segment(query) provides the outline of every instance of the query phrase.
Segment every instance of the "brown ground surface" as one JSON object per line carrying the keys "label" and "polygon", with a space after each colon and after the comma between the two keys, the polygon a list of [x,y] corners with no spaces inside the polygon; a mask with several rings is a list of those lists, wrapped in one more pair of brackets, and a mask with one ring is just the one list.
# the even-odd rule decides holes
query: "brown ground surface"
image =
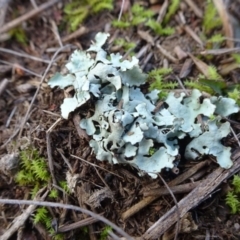
{"label": "brown ground surface", "polygon": [[[86,49],[97,32],[108,31],[111,35],[108,51],[115,51],[111,42],[118,37],[123,37],[138,44],[134,51],[137,56],[144,47],[148,46],[146,50],[140,57],[140,64],[146,72],[155,68],[162,67],[167,58],[161,54],[155,44],[157,40],[171,55],[176,56],[173,50],[176,45],[181,47],[183,51],[191,53],[196,56],[207,46],[205,41],[202,46],[187,33],[180,24],[179,14],[183,14],[186,20],[186,25],[192,29],[197,36],[201,36],[201,18],[197,17],[185,1],[182,1],[179,11],[171,18],[170,25],[174,27],[176,31],[174,35],[167,37],[157,37],[152,32],[148,33],[154,41],[153,45],[149,44],[138,34],[138,30],[146,31],[143,25],[127,30],[119,30],[110,26],[111,20],[118,17],[120,11],[121,1],[116,1],[114,10],[110,12],[106,11],[99,14],[89,16],[80,27],[86,27],[86,32],[62,43],[72,45],[64,52],[60,52],[54,64],[51,68],[43,82],[32,106],[30,104],[51,58],[59,47],[56,34],[53,30],[56,25],[59,30],[58,36],[63,39],[70,34],[63,22],[63,8],[68,1],[60,1],[47,9],[23,22],[20,26],[24,29],[27,39],[26,44],[20,44],[14,37],[0,41],[0,81],[8,80],[7,86],[0,95],[0,153],[1,157],[18,151],[27,139],[40,153],[44,157],[49,161],[49,154],[47,150],[47,132],[49,128],[56,124],[50,135],[51,141],[49,146],[52,151],[52,159],[56,183],[65,179],[70,164],[72,168],[72,174],[78,174],[78,182],[74,193],[67,195],[60,192],[57,202],[79,206],[100,214],[116,224],[133,237],[140,237],[162,216],[175,205],[174,201],[171,195],[162,196],[126,220],[122,220],[122,214],[135,204],[142,200],[145,191],[164,185],[159,177],[154,180],[147,176],[139,177],[136,170],[126,166],[114,165],[97,161],[89,148],[88,141],[81,138],[75,126],[74,121],[79,122],[78,115],[83,116],[94,110],[91,103],[80,109],[67,120],[62,119],[56,123],[60,116],[60,106],[64,97],[64,92],[59,89],[49,89],[47,82],[54,72],[61,69],[74,48]],[[178,239],[240,239],[240,215],[232,215],[224,200],[226,193],[231,188],[229,180],[224,182],[195,207],[182,219],[188,219],[188,229],[180,228]],[[0,182],[0,198],[19,199],[30,199],[28,186],[20,186],[14,181],[14,177],[1,169]],[[34,226],[31,215],[24,224],[22,229],[13,234],[10,239],[34,239],[53,239],[41,225]],[[64,233],[64,239],[100,239],[100,233],[104,227],[104,223],[98,222],[88,226],[88,231],[84,234],[87,227],[74,229]],[[12,205],[0,205],[0,235],[6,232],[13,220],[23,212],[26,206]],[[51,215],[57,219],[60,227],[82,220],[88,216],[78,212],[58,208],[51,211]],[[33,7],[30,1],[16,1],[9,4],[5,20],[5,24],[11,21],[18,16],[27,14]],[[221,67],[230,56],[226,54],[217,55],[204,59],[207,64]],[[205,166],[198,177],[185,180],[185,183],[203,179],[218,166],[210,159],[210,164]],[[235,69],[229,72],[224,78],[229,83],[239,83],[240,71]],[[164,3],[157,1],[139,1],[139,3],[158,12]],[[167,61],[175,75],[179,75],[185,61],[184,59],[177,62]],[[12,50],[19,53],[24,53],[47,61],[47,63],[1,51],[3,49]],[[183,159],[178,167],[180,175],[196,164],[196,162],[187,162]],[[225,140],[225,144],[232,147],[234,151],[238,149],[238,145],[234,137],[231,135]],[[178,176],[170,171],[166,171],[161,174],[167,183]],[[237,135],[239,132],[238,115],[235,115],[232,127]],[[163,239],[173,239],[175,231],[173,227],[165,233]],[[194,78],[200,71],[193,65],[187,78]],[[87,204],[86,199],[94,193],[98,193],[92,204]],[[194,1],[202,12],[205,8],[204,1]],[[175,194],[176,201],[180,201],[187,193]],[[38,6],[48,1],[36,0]],[[170,75],[167,80],[175,80],[174,75]],[[96,206],[100,198],[104,198],[100,205]],[[223,29],[219,27],[218,31],[226,35]],[[101,168],[90,165],[86,162],[94,163]],[[20,68],[21,67],[31,70],[34,74]],[[109,194],[106,189],[106,185],[112,190]],[[224,43],[220,48],[230,48]],[[67,159],[69,166],[63,159],[62,154]],[[72,155],[80,157],[88,162],[78,159]],[[49,190],[53,187],[52,182],[48,186]],[[53,201],[47,197],[45,201]]]}

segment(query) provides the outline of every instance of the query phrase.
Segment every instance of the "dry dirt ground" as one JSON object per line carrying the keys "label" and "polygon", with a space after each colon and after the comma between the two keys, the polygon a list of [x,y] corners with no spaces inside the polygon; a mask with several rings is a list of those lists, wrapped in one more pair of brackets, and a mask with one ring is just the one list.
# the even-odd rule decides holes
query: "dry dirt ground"
{"label": "dry dirt ground", "polygon": [[[231,215],[224,198],[231,187],[231,176],[240,170],[238,143],[233,134],[224,139],[224,144],[232,147],[235,164],[233,170],[220,170],[212,157],[207,157],[200,162],[187,162],[182,158],[177,168],[171,171],[164,171],[160,174],[170,188],[161,195],[164,184],[161,178],[153,179],[147,176],[139,177],[138,172],[131,167],[119,165],[111,165],[105,162],[97,161],[89,146],[88,141],[79,127],[80,117],[93,113],[95,105],[91,102],[74,112],[68,120],[61,119],[60,106],[66,93],[58,88],[50,89],[47,83],[49,79],[56,71],[60,71],[74,49],[87,49],[97,32],[104,31],[109,32],[111,36],[107,48],[108,52],[125,51],[121,47],[113,45],[114,39],[121,37],[137,44],[132,53],[139,58],[141,67],[146,72],[159,67],[168,66],[172,68],[174,74],[170,74],[165,81],[177,81],[175,76],[184,75],[175,91],[182,91],[182,84],[186,78],[193,78],[204,71],[205,66],[193,61],[188,53],[199,57],[201,52],[209,48],[208,43],[202,39],[202,18],[206,5],[206,1],[181,1],[178,11],[171,17],[169,25],[175,29],[175,33],[169,36],[158,36],[141,25],[122,30],[111,26],[111,21],[119,17],[122,1],[115,1],[113,10],[89,15],[72,35],[65,20],[63,10],[68,1],[21,0],[9,1],[0,0],[1,7],[0,36],[0,159],[7,158],[8,164],[2,160],[0,180],[0,199],[30,200],[33,186],[21,186],[15,180],[15,176],[19,169],[7,166],[12,159],[9,154],[16,154],[14,167],[18,165],[18,154],[27,144],[33,146],[48,163],[51,179],[43,191],[42,196],[46,191],[56,188],[59,196],[53,200],[47,195],[42,201],[75,205],[101,215],[118,226],[133,238],[156,239],[240,239],[240,214]],[[113,235],[104,238],[102,233],[106,228],[106,224],[88,215],[72,209],[47,207],[50,218],[56,220],[51,222],[56,232],[49,232],[43,222],[32,223],[37,210],[33,208],[27,213],[28,205],[12,204],[0,204],[0,227],[0,239],[119,239]],[[225,64],[231,63],[231,54],[240,41],[229,41],[233,38],[238,38],[239,19],[236,13],[239,6],[237,1],[225,2],[226,9],[221,14],[223,25],[214,30],[226,37],[224,42],[216,48],[214,54],[200,58],[208,65],[214,64],[220,70],[225,68]],[[163,10],[172,1],[130,1],[124,0],[123,5],[123,15],[136,2],[148,9],[155,11],[157,17],[166,15]],[[73,193],[65,192],[58,183],[66,180],[67,172],[77,179]],[[227,84],[239,83],[240,71],[235,67],[222,75]],[[8,33],[17,27],[25,32],[26,40],[22,44],[13,36]],[[235,114],[230,120],[233,131],[239,137],[239,114]],[[53,56],[61,46],[69,44],[69,46],[58,53],[45,77],[42,78]],[[206,179],[211,182],[211,186],[203,186],[197,188],[198,181]],[[30,16],[31,11],[39,9],[44,3],[49,3],[48,7]],[[179,192],[172,194],[174,186],[185,184]],[[12,230],[14,220],[20,216],[20,223]],[[16,26],[11,22],[21,16],[27,16],[26,19],[18,19]],[[226,11],[235,20],[227,22]],[[155,230],[151,228],[160,218],[161,222]],[[157,46],[157,42],[162,44],[165,54]],[[148,193],[154,190],[156,194],[149,196]],[[235,31],[230,32],[233,21]],[[177,55],[176,46],[182,49]],[[117,231],[113,230],[114,235],[121,236]],[[223,55],[221,49],[227,50]],[[144,88],[149,89],[147,84]]]}

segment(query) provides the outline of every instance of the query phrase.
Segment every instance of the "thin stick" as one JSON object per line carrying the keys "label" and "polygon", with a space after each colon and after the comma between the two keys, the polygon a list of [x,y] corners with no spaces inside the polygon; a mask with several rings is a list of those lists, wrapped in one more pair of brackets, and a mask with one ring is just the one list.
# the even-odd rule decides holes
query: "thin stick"
{"label": "thin stick", "polygon": [[71,39],[79,37],[87,33],[88,33],[89,30],[85,27],[83,26],[79,28],[79,29],[72,33],[62,38],[62,42],[65,43],[71,40]]}
{"label": "thin stick", "polygon": [[20,138],[22,134],[23,128],[28,118],[28,116],[35,100],[39,92],[43,82],[50,68],[53,63],[55,58],[57,55],[61,50],[66,48],[70,46],[68,45],[67,45],[63,47],[58,49],[54,55],[53,56],[47,68],[44,73],[44,74],[41,79],[40,84],[39,84],[37,89],[35,93],[29,106],[22,123],[20,127],[20,129],[19,138]]}
{"label": "thin stick", "polygon": [[42,59],[37,57],[32,56],[25,53],[21,53],[11,50],[3,48],[0,47],[0,52],[2,52],[14,55],[21,57],[27,58],[32,60],[41,62],[49,64],[50,62],[51,64],[51,61]]}
{"label": "thin stick", "polygon": [[54,170],[53,161],[52,154],[51,139],[50,132],[47,132],[46,134],[47,150],[48,160],[48,164],[50,172],[53,182],[53,184],[57,185],[57,182],[54,174]]}
{"label": "thin stick", "polygon": [[122,0],[122,2],[120,12],[118,17],[118,21],[120,21],[122,16],[123,10],[125,4],[125,0]]}
{"label": "thin stick", "polygon": [[231,126],[230,128],[232,133],[240,148],[240,143],[238,138],[235,132]]}
{"label": "thin stick", "polygon": [[62,41],[58,31],[57,25],[56,25],[55,21],[51,20],[50,21],[52,25],[52,30],[55,36],[58,43],[59,43],[60,47],[63,47]]}
{"label": "thin stick", "polygon": [[16,67],[32,75],[34,75],[40,78],[43,76],[30,70],[21,66],[22,65],[18,65],[8,62],[9,61],[0,60],[0,62],[8,65],[12,66],[12,68],[16,68]]}
{"label": "thin stick", "polygon": [[[170,188],[171,192],[175,194],[184,193],[186,193],[191,191],[201,182],[199,181],[195,182],[192,182],[175,186],[171,187]],[[157,196],[159,197],[164,195],[168,195],[169,193],[168,189],[165,187],[161,187],[159,188],[146,191],[145,190],[143,194],[145,197],[152,196]]]}
{"label": "thin stick", "polygon": [[0,97],[2,93],[3,93],[7,86],[9,81],[7,80],[9,79],[4,78],[6,79],[3,79],[0,83]]}
{"label": "thin stick", "polygon": [[197,5],[191,0],[185,0],[185,1],[189,6],[195,14],[197,17],[202,18],[203,17],[203,13],[201,9],[199,9]]}
{"label": "thin stick", "polygon": [[[89,225],[99,221],[98,219],[92,217],[88,217],[88,218],[81,220],[71,224],[65,225],[61,227],[58,228],[58,233],[61,233],[69,231]],[[103,214],[98,214],[101,215]]]}
{"label": "thin stick", "polygon": [[63,155],[62,150],[63,149],[57,149],[59,148],[55,149],[58,151],[63,159],[67,165],[72,174],[73,174],[73,169],[70,163],[67,158]]}
{"label": "thin stick", "polygon": [[48,133],[53,131],[53,130],[62,119],[61,117],[57,119],[53,124],[46,132]]}
{"label": "thin stick", "polygon": [[179,231],[180,215],[180,213],[178,203],[173,193],[166,182],[162,177],[161,174],[158,174],[158,176],[159,176],[161,180],[164,184],[167,189],[172,197],[175,204],[177,214],[178,218],[177,222],[175,235],[174,240],[177,240],[178,235]]}
{"label": "thin stick", "polygon": [[181,80],[177,75],[174,75],[174,76],[177,80],[180,86],[183,90],[188,97],[190,95],[186,88],[185,89],[184,85]]}
{"label": "thin stick", "polygon": [[23,22],[38,14],[46,9],[50,7],[56,3],[60,1],[61,0],[51,0],[53,1],[48,1],[45,3],[41,5],[36,9],[34,9],[25,14],[26,15],[21,16],[6,24],[1,28],[0,29],[0,33],[2,33],[6,32],[19,25]]}
{"label": "thin stick", "polygon": [[97,165],[85,160],[85,159],[82,158],[71,154],[69,155],[80,160],[94,167],[96,167],[108,172],[116,176],[118,176],[118,177],[123,179],[123,177],[122,177],[117,174],[106,169],[102,167]]}
{"label": "thin stick", "polygon": [[238,47],[236,48],[227,48],[217,49],[213,49],[205,50],[200,52],[201,55],[218,55],[227,54],[236,53],[240,52],[240,48]]}
{"label": "thin stick", "polygon": [[100,215],[86,209],[72,205],[59,203],[42,201],[25,200],[5,199],[0,199],[0,203],[7,204],[33,205],[38,206],[42,206],[58,208],[70,209],[76,211],[83,212],[81,213],[87,214],[103,222],[111,227],[121,235],[129,240],[133,240],[133,238],[131,237],[124,231],[116,225],[104,217]]}
{"label": "thin stick", "polygon": [[7,127],[5,128],[8,128],[12,119],[12,118],[14,115],[18,107],[16,106],[18,105],[15,105],[10,114],[8,118],[5,126]]}
{"label": "thin stick", "polygon": [[161,24],[165,15],[167,11],[168,5],[169,5],[168,0],[165,0],[160,9],[158,14],[157,21],[160,25]]}
{"label": "thin stick", "polygon": [[[31,204],[22,214],[15,218],[13,223],[9,229],[0,237],[0,240],[6,240],[10,238],[25,222],[35,209],[36,209],[37,205],[33,205]],[[39,200],[39,196],[43,191],[45,188],[44,186],[44,188],[39,190],[35,198],[37,200],[38,198]],[[48,193],[48,191],[46,191],[44,195],[40,198],[41,200],[44,200]],[[21,200],[15,200],[16,202],[16,204],[18,204],[17,202]]]}

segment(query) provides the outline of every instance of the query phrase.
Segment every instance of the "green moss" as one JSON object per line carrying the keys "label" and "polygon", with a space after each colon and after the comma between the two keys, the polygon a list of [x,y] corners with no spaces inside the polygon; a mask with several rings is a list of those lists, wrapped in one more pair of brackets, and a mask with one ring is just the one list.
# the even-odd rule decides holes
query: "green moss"
{"label": "green moss", "polygon": [[117,20],[113,20],[112,23],[113,26],[119,28],[127,28],[135,26],[137,26],[142,23],[146,23],[146,21],[152,17],[153,17],[154,14],[153,11],[149,10],[147,10],[143,7],[138,4],[134,4],[131,9],[131,14],[127,14],[129,13],[123,15],[121,20],[119,21]]}
{"label": "green moss", "polygon": [[149,148],[149,155],[151,156],[155,153],[157,149],[154,148],[154,147],[150,147],[152,148]]}
{"label": "green moss", "polygon": [[160,90],[159,97],[161,99],[165,98],[170,90],[171,90],[177,87],[179,83],[175,82],[168,82],[164,81],[164,77],[172,72],[172,69],[170,68],[161,68],[159,69],[155,69],[150,72],[149,71],[148,78],[149,79],[147,79],[150,84],[149,89],[149,91],[156,90],[154,89]]}
{"label": "green moss", "polygon": [[214,92],[210,87],[200,83],[199,80],[186,80],[185,79],[184,84],[187,88],[194,89],[198,89],[199,91],[206,92],[212,95],[213,93],[214,95]]}
{"label": "green moss", "polygon": [[[174,33],[174,29],[169,27],[163,27],[153,18],[154,14],[154,12],[150,10],[148,10],[138,4],[134,4],[130,10],[130,14],[128,13],[123,15],[121,20],[120,21],[116,20],[113,20],[112,23],[113,26],[119,28],[127,28],[137,26],[139,26],[139,24],[143,24],[144,26],[148,27],[157,35],[170,35]],[[173,0],[174,2],[177,0]]]}
{"label": "green moss", "polygon": [[96,14],[104,10],[112,10],[113,8],[113,1],[111,0],[84,0],[79,2],[78,0],[75,0],[65,5],[64,9],[64,13],[65,13],[64,19],[68,24],[70,27],[70,31],[75,31],[79,26],[79,25],[83,23],[86,18],[90,15]]}
{"label": "green moss", "polygon": [[233,99],[237,102],[238,105],[240,105],[240,90],[236,87],[232,90],[227,92],[229,93],[227,93],[228,97],[229,97]]}
{"label": "green moss", "polygon": [[9,31],[9,35],[13,38],[17,40],[16,41],[22,44],[27,45],[27,36],[24,30],[20,27],[16,27]]}
{"label": "green moss", "polygon": [[31,191],[33,196],[34,196],[37,191],[42,187],[47,185],[50,179],[50,175],[48,171],[48,166],[46,160],[42,157],[40,156],[39,152],[35,149],[31,147],[28,148],[20,152],[20,169],[18,173],[16,175],[15,180],[19,185],[32,187]]}
{"label": "green moss", "polygon": [[59,185],[66,193],[70,194],[70,188],[69,190],[68,185],[66,181],[59,181]]}
{"label": "green moss", "polygon": [[222,24],[220,17],[219,18],[218,13],[212,0],[207,0],[206,5],[205,11],[204,12],[203,21],[202,23],[204,31],[206,34],[210,33],[213,29],[221,26]]}
{"label": "green moss", "polygon": [[56,189],[52,189],[49,194],[48,196],[51,198],[55,199],[58,198],[58,191]]}
{"label": "green moss", "polygon": [[113,230],[112,229],[110,226],[107,226],[101,231],[100,236],[100,240],[107,240],[108,238],[109,232]]}
{"label": "green moss", "polygon": [[226,82],[224,81],[220,75],[219,75],[215,66],[209,66],[207,70],[208,72],[208,78],[201,74],[198,75],[197,80],[185,80],[184,83],[185,86],[192,89],[198,89],[198,90],[206,92],[212,95],[215,94],[217,94],[222,95],[225,90],[226,90],[227,86]]}
{"label": "green moss", "polygon": [[164,28],[156,21],[152,19],[151,19],[146,23],[146,27],[147,26],[157,35],[171,35],[176,31],[173,28],[169,27],[164,27]]}
{"label": "green moss", "polygon": [[214,35],[207,40],[207,42],[214,43],[221,43],[225,41],[225,37],[223,36],[221,35],[223,34],[216,34]]}
{"label": "green moss", "polygon": [[46,228],[49,233],[49,234],[53,235],[52,238],[52,239],[57,240],[63,240],[64,238],[63,234],[55,234],[55,230],[53,229],[52,224],[53,220],[49,212],[46,207],[38,207],[35,212],[34,215],[33,220],[34,224],[40,223]]}
{"label": "green moss", "polygon": [[115,45],[122,48],[125,52],[130,51],[128,50],[133,50],[136,46],[137,45],[133,42],[129,42],[127,41],[123,38],[118,38],[114,40],[114,45]]}
{"label": "green moss", "polygon": [[178,9],[180,4],[180,0],[171,0],[170,4],[168,8],[167,14],[165,15],[164,20],[163,19],[164,24],[168,23],[171,17],[175,14]]}
{"label": "green moss", "polygon": [[239,53],[235,53],[231,55],[235,61],[236,63],[240,64],[240,54]]}
{"label": "green moss", "polygon": [[233,191],[228,192],[225,200],[227,205],[230,207],[232,215],[240,212],[240,176],[238,175],[234,175],[232,182],[233,189],[231,190]]}

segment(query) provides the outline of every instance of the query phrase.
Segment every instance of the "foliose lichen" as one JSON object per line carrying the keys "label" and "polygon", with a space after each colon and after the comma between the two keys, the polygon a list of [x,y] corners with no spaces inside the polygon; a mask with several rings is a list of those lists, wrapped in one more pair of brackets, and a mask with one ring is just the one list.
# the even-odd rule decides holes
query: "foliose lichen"
{"label": "foliose lichen", "polygon": [[[103,47],[109,35],[105,33],[97,33],[95,41],[86,52],[75,50],[66,66],[69,72],[66,76],[56,73],[48,83],[51,87],[59,86],[62,90],[68,86],[73,86],[75,93],[72,98],[65,98],[61,108],[62,117],[67,119],[70,113],[88,101],[92,94],[96,99],[94,116],[81,120],[80,125],[93,139],[89,142],[98,160],[131,165],[155,178],[163,168],[172,168],[179,153],[179,140],[188,136],[193,140],[186,146],[185,159],[198,159],[201,155],[214,155],[221,167],[227,168],[231,167],[230,148],[222,145],[220,140],[229,134],[231,125],[227,122],[221,123],[221,116],[227,116],[240,110],[233,99],[221,97],[215,97],[202,99],[202,94],[197,90],[193,90],[190,96],[182,92],[178,97],[171,91],[161,108],[156,110],[159,91],[155,90],[145,95],[139,87],[145,83],[147,75],[143,73],[138,64],[138,59],[133,56],[131,60],[123,60],[119,53],[108,55]],[[201,122],[196,121],[201,116]],[[212,120],[213,115],[217,116]]]}

